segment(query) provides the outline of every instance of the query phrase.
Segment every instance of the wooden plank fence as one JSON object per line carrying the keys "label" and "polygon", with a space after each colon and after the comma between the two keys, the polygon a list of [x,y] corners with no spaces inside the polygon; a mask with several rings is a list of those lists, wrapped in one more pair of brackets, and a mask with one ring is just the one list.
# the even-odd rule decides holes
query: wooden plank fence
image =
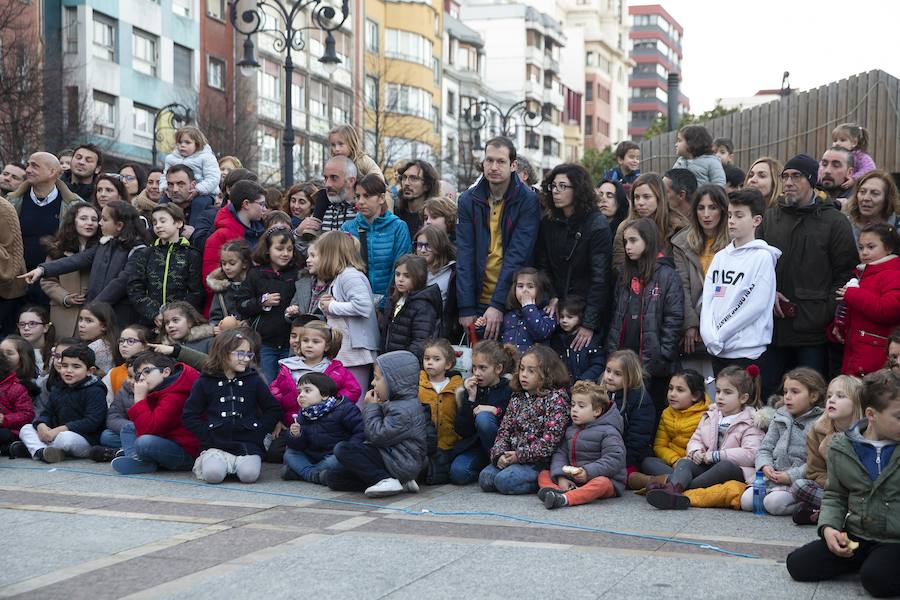
{"label": "wooden plank fence", "polygon": [[[894,173],[900,173],[900,80],[880,70],[874,70],[714,119],[703,123],[713,137],[729,137],[735,144],[735,164],[746,170],[758,157],[771,156],[782,162],[799,153],[806,153],[817,159],[831,143],[831,131],[838,123],[857,122],[869,131],[869,152],[878,167]],[[643,172],[664,172],[671,168],[676,158],[674,151],[676,132],[672,131],[640,142]]]}

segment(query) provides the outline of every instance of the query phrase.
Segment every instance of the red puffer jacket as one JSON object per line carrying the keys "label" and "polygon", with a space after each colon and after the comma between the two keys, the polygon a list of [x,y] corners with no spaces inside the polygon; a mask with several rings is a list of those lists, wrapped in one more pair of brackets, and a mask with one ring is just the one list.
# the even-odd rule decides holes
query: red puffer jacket
{"label": "red puffer jacket", "polygon": [[0,414],[4,415],[0,427],[11,430],[14,434],[18,435],[19,429],[26,424],[31,423],[35,416],[32,400],[26,389],[20,382],[16,374],[12,373],[0,382]]}
{"label": "red puffer jacket", "polygon": [[890,255],[880,262],[858,267],[856,276],[859,280],[859,287],[846,289],[844,298],[848,308],[847,323],[844,333],[845,349],[841,372],[845,374],[860,376],[879,370],[885,365],[888,337],[893,330],[900,325],[900,257]]}
{"label": "red puffer jacket", "polygon": [[193,457],[199,456],[199,442],[195,435],[183,425],[181,417],[185,403],[195,382],[199,379],[199,373],[189,366],[179,363],[172,374],[167,378],[143,400],[135,403],[128,411],[128,416],[134,423],[137,436],[146,435],[155,435],[175,442]]}

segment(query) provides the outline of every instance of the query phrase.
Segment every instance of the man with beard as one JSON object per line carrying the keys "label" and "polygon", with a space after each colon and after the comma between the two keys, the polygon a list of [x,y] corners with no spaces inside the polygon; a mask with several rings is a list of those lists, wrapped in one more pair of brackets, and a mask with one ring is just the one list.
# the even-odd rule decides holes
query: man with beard
{"label": "man with beard", "polygon": [[[318,231],[323,233],[328,231],[339,230],[344,223],[356,217],[355,196],[355,185],[358,172],[356,166],[348,157],[338,155],[333,157],[326,162],[323,173],[325,185],[324,189],[316,195],[314,215],[306,218],[301,222],[296,231],[302,235]],[[323,192],[327,200],[327,206],[322,200]]]}
{"label": "man with beard", "polygon": [[93,144],[82,144],[74,149],[69,170],[63,173],[60,179],[73,193],[91,203],[94,197],[95,179],[102,169],[103,157],[101,150]]}
{"label": "man with beard", "polygon": [[757,231],[757,236],[783,252],[776,265],[777,290],[774,311],[775,318],[772,342],[761,359],[763,397],[768,397],[779,383],[784,372],[799,366],[811,367],[828,377],[828,360],[826,329],[833,317],[836,305],[835,292],[850,280],[858,257],[850,223],[833,202],[820,200],[816,195],[814,187],[819,169],[818,163],[809,155],[801,154],[789,159],[781,174],[784,193],[778,205],[767,209],[762,225]]}
{"label": "man with beard", "polygon": [[394,212],[397,216],[405,222],[409,231],[412,240],[424,223],[422,215],[422,211],[426,200],[439,194],[439,182],[437,172],[431,164],[423,160],[415,159],[409,161],[398,171],[397,175],[400,186],[399,195]]}
{"label": "man with beard", "polygon": [[831,146],[823,155],[819,163],[818,174],[819,186],[838,207],[842,206],[844,200],[852,195],[853,185],[844,189],[843,184],[853,176],[853,157],[851,152],[839,146]]}
{"label": "man with beard", "polygon": [[2,173],[0,173],[0,196],[5,196],[14,191],[25,181],[25,166],[18,163],[9,163],[4,166]]}

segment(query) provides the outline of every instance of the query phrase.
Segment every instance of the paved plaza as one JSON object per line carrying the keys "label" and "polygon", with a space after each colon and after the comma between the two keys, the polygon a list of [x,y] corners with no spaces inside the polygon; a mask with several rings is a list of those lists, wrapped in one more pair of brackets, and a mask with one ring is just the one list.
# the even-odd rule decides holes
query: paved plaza
{"label": "paved plaza", "polygon": [[198,482],[187,472],[135,477],[116,476],[107,465],[74,460],[54,465],[4,458],[0,464],[0,511],[5,553],[0,572],[0,597],[61,600],[121,598],[318,598],[322,599],[539,598],[738,598],[821,599],[865,597],[855,578],[824,584],[797,584],[790,579],[782,563],[790,549],[815,537],[814,527],[797,528],[788,518],[763,517],[723,510],[656,511],[634,494],[592,505],[549,511],[534,496],[510,497],[482,493],[477,486],[423,487],[422,493],[372,501],[359,494],[338,493],[310,484],[280,481],[275,465],[266,465],[259,483],[248,485],[230,481],[218,487]]}

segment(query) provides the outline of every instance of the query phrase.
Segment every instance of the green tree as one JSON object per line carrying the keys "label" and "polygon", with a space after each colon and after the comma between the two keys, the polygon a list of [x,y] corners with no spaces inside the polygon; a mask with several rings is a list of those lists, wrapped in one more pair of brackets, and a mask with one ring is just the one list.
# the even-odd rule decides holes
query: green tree
{"label": "green tree", "polygon": [[590,173],[592,181],[596,182],[599,181],[605,171],[617,165],[613,146],[610,145],[602,150],[592,149],[588,149],[584,154],[581,163]]}
{"label": "green tree", "polygon": [[[727,108],[717,104],[713,109],[697,115],[687,112],[682,114],[677,128],[679,129],[687,125],[703,123],[719,117],[734,113],[739,111],[741,107]],[[645,140],[668,131],[668,123],[666,115],[659,113],[647,130],[644,135]]]}

